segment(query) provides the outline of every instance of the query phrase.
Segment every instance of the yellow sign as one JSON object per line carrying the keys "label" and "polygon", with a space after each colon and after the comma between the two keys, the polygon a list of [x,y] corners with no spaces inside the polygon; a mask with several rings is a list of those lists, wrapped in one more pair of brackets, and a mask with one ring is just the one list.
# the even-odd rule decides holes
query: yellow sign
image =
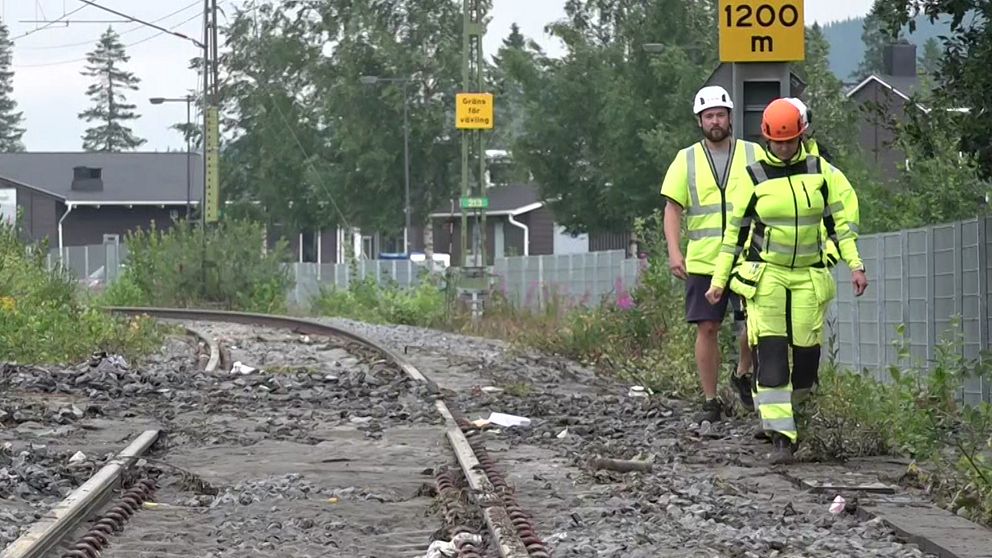
{"label": "yellow sign", "polygon": [[217,222],[219,218],[220,195],[219,190],[219,113],[217,107],[209,107],[207,113],[206,140],[206,166],[205,189],[205,221],[211,223]]}
{"label": "yellow sign", "polygon": [[461,129],[492,129],[494,125],[494,112],[493,95],[489,93],[458,93],[456,97],[456,128]]}
{"label": "yellow sign", "polygon": [[804,7],[803,0],[718,0],[720,62],[783,62],[800,61],[805,59]]}

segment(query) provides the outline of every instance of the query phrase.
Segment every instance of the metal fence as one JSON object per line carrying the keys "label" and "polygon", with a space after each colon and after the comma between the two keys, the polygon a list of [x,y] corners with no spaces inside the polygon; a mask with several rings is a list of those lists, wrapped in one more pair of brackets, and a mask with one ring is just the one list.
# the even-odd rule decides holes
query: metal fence
{"label": "metal fence", "polygon": [[127,246],[114,240],[110,240],[104,244],[92,245],[63,247],[61,254],[58,248],[52,249],[47,256],[47,263],[50,269],[60,264],[81,282],[90,286],[103,285],[113,281],[119,274],[121,267],[127,256]]}
{"label": "metal fence", "polygon": [[[992,347],[992,318],[989,314],[989,302],[992,297],[992,217],[903,231],[862,236],[859,245],[870,281],[869,289],[861,298],[853,298],[847,267],[842,264],[835,271],[839,291],[828,317],[828,336],[835,340],[838,363],[859,370],[867,370],[883,382],[888,379],[886,367],[900,363],[896,346],[899,325],[903,327],[903,334],[912,357],[931,364],[937,359],[939,341],[957,331],[963,342],[962,355],[971,359]],[[645,261],[627,258],[623,250],[576,254],[498,258],[493,268],[497,288],[516,306],[539,310],[550,304],[593,305],[605,300],[615,300],[632,288]],[[291,302],[307,306],[322,288],[346,288],[355,280],[373,276],[378,284],[391,283],[403,288],[418,285],[423,267],[412,262],[399,260],[367,260],[356,262],[353,275],[348,264],[291,263],[295,284],[288,295]],[[66,266],[81,279],[95,285],[114,280],[127,256],[126,246],[112,241],[100,245],[66,248],[61,256]],[[976,379],[968,381],[962,393],[965,402],[992,401],[992,381]],[[60,259],[57,249],[48,258],[53,264]]]}
{"label": "metal fence", "polygon": [[597,305],[606,297],[619,297],[632,288],[637,279],[643,260],[627,259],[624,249],[576,254],[512,257],[496,259],[493,270],[498,288],[516,307],[540,310],[552,303],[562,303],[570,305]]}
{"label": "metal fence", "polygon": [[402,288],[416,286],[420,281],[420,277],[425,268],[409,260],[360,260],[354,264],[354,268],[349,264],[291,263],[292,275],[295,279],[289,299],[292,304],[299,306],[308,306],[320,293],[321,288],[328,289],[347,289],[352,282],[373,277],[378,285],[390,284]]}
{"label": "metal fence", "polygon": [[[965,358],[977,358],[981,352],[990,348],[992,325],[988,309],[992,288],[989,277],[992,234],[992,219],[983,218],[891,233],[861,236],[859,246],[870,282],[869,290],[861,298],[855,298],[850,285],[848,269],[842,264],[835,270],[838,286],[838,296],[831,310],[829,332],[837,341],[836,349],[839,363],[860,370],[867,369],[882,381],[888,380],[887,366],[900,362],[894,342],[899,338],[897,327],[904,326],[903,337],[913,358],[932,364],[937,358],[939,341],[957,336],[963,341],[962,353]],[[962,395],[965,402],[992,401],[992,382],[974,378],[966,383]]]}

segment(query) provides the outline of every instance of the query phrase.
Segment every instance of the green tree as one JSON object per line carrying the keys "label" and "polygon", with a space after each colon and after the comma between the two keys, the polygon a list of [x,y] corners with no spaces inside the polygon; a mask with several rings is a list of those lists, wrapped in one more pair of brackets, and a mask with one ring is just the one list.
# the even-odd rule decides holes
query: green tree
{"label": "green tree", "polygon": [[526,99],[522,80],[531,78],[536,70],[534,57],[541,50],[533,41],[529,42],[520,32],[518,25],[514,23],[508,36],[503,39],[502,45],[493,59],[494,64],[491,73],[495,102],[495,130],[487,143],[489,148],[510,151],[511,155],[506,162],[490,162],[490,171],[495,182],[526,181],[529,174],[525,166],[518,160],[512,157],[513,146],[524,133],[526,120],[525,105]]}
{"label": "green tree", "polygon": [[96,48],[87,55],[88,64],[82,74],[96,79],[87,89],[87,94],[95,105],[78,116],[88,122],[96,121],[101,124],[86,130],[83,139],[83,148],[88,151],[118,151],[134,149],[145,143],[146,140],[136,137],[124,123],[140,118],[134,111],[136,105],[126,103],[125,91],[138,89],[139,79],[134,74],[123,69],[123,65],[130,60],[118,35],[112,28],[108,28],[98,41]]}
{"label": "green tree", "polygon": [[888,44],[902,39],[902,28],[887,29],[882,13],[886,9],[882,4],[883,0],[876,0],[871,10],[864,20],[861,39],[865,46],[864,56],[853,76],[859,81],[872,74],[884,74],[884,48]]}
{"label": "green tree", "polygon": [[915,29],[915,17],[924,13],[931,22],[950,17],[950,30],[944,43],[945,48],[935,79],[941,86],[935,89],[933,104],[952,109],[968,109],[967,117],[953,120],[955,134],[960,133],[960,148],[972,155],[977,163],[980,176],[987,180],[992,176],[992,142],[988,142],[988,130],[992,128],[992,101],[989,94],[992,89],[992,76],[987,69],[992,66],[992,31],[987,27],[992,15],[992,3],[982,0],[879,0],[884,21],[891,30],[908,24],[911,32]]}
{"label": "green tree", "polygon": [[924,42],[922,51],[918,58],[918,71],[921,76],[931,77],[937,74],[939,70],[942,53],[940,46],[936,38],[930,37]]}
{"label": "green tree", "polygon": [[[691,99],[716,65],[714,4],[671,0],[651,2],[572,0],[566,4],[566,19],[551,26],[550,31],[565,44],[566,54],[559,60],[540,54],[535,56],[539,79],[527,75],[516,76],[524,86],[527,116],[523,134],[514,151],[534,176],[558,221],[571,231],[629,230],[636,217],[646,216],[662,205],[659,189],[665,170],[678,150],[699,138],[698,125],[691,112]],[[645,51],[644,44],[664,41],[667,46],[658,54]]]}
{"label": "green tree", "polygon": [[13,88],[13,72],[11,68],[13,43],[9,40],[9,32],[6,25],[0,20],[0,152],[8,152],[23,151],[24,149],[21,139],[25,131],[21,126],[23,118],[23,113],[17,110],[17,102],[12,98]]}

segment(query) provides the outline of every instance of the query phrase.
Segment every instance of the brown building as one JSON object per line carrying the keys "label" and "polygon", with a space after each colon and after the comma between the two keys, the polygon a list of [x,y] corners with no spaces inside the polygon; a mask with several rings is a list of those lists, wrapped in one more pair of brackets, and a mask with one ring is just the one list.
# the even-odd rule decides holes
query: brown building
{"label": "brown building", "polygon": [[[622,233],[608,233],[569,235],[558,226],[551,211],[540,197],[537,186],[532,184],[513,184],[489,188],[486,192],[490,204],[486,212],[486,265],[492,265],[497,257],[578,253],[608,250],[627,249],[629,235]],[[452,266],[459,266],[461,261],[461,214],[458,199],[452,199],[436,209],[429,216],[433,225],[434,252],[450,254]],[[469,244],[481,230],[480,222],[469,213]]]}
{"label": "brown building", "polygon": [[185,216],[188,208],[199,206],[203,160],[196,154],[190,156],[188,166],[186,153],[25,152],[21,153],[0,153],[0,190],[8,204],[4,209],[4,218],[16,207],[21,214],[24,234],[28,240],[37,241],[47,238],[51,248],[100,244],[106,234],[119,234],[122,240],[129,230],[149,228],[152,222],[160,229],[168,229],[175,220]]}
{"label": "brown building", "polygon": [[894,145],[895,136],[891,128],[893,122],[900,122],[904,117],[906,108],[919,84],[916,59],[916,46],[910,43],[888,45],[884,50],[884,73],[869,75],[846,93],[860,109],[859,143],[870,164],[881,171],[883,177],[892,180],[896,179],[907,164],[906,155]]}

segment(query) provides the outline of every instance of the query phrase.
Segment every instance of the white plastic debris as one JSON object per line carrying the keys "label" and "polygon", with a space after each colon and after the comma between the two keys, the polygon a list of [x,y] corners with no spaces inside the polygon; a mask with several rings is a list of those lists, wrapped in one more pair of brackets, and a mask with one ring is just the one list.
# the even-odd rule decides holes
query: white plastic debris
{"label": "white plastic debris", "polygon": [[532,424],[529,418],[506,414],[502,413],[492,412],[488,419],[489,423],[508,428],[516,426],[523,427],[528,427]]}
{"label": "white plastic debris", "polygon": [[86,460],[86,455],[82,451],[78,451],[69,459],[69,463],[73,463],[71,464],[82,462]]}
{"label": "white plastic debris", "polygon": [[506,391],[502,388],[491,386],[485,386],[481,388],[482,392],[490,394],[500,394]]}
{"label": "white plastic debris", "polygon": [[563,439],[567,437],[569,433],[567,427],[561,431],[556,437],[559,439]]}
{"label": "white plastic debris", "polygon": [[644,387],[642,386],[636,385],[630,387],[628,394],[629,397],[636,398],[646,398],[648,395]]}
{"label": "white plastic debris", "polygon": [[829,509],[830,513],[835,514],[839,514],[843,512],[845,508],[846,503],[845,499],[841,495],[837,495],[834,500]]}
{"label": "white plastic debris", "polygon": [[233,363],[231,370],[231,374],[238,374],[245,375],[253,373],[258,370],[257,369],[246,365],[239,361]]}
{"label": "white plastic debris", "polygon": [[457,550],[454,543],[446,541],[435,541],[430,544],[427,553],[423,558],[439,558],[456,556]]}

